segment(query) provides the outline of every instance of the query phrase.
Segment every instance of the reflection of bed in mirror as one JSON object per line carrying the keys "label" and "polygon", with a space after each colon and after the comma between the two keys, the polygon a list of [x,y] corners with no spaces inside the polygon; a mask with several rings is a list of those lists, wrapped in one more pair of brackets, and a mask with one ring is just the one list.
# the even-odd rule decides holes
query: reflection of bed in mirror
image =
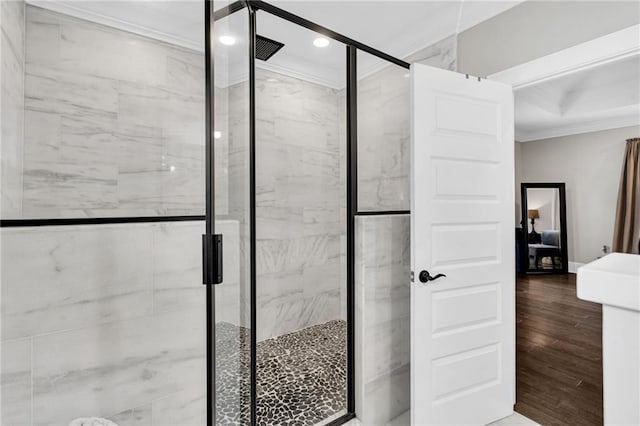
{"label": "reflection of bed in mirror", "polygon": [[541,242],[539,243],[528,244],[530,262],[533,261],[534,269],[544,269],[543,259],[549,258],[552,269],[562,269],[562,256],[560,248],[560,230],[544,230],[541,235]]}

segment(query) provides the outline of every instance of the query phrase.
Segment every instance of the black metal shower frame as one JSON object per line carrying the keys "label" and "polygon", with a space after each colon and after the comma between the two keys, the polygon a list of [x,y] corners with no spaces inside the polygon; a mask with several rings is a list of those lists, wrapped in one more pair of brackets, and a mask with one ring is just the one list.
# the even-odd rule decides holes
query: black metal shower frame
{"label": "black metal shower frame", "polygon": [[[212,39],[214,32],[214,22],[247,7],[249,18],[249,105],[250,110],[249,149],[250,222],[251,356],[251,424],[256,425],[256,348],[257,344],[256,327],[257,304],[256,297],[256,221],[255,172],[256,168],[255,79],[256,12],[260,10],[344,44],[346,48],[346,125],[347,241],[347,413],[328,425],[340,425],[355,417],[355,219],[359,216],[408,215],[410,210],[359,211],[357,200],[358,191],[357,178],[357,52],[361,51],[406,69],[410,69],[411,64],[261,0],[239,0],[215,12],[214,0],[204,0],[205,32],[205,47],[206,135],[206,176],[205,215],[105,217],[21,219],[0,219],[0,228],[51,226],[64,226],[193,221],[206,221],[204,241],[208,241],[215,236],[215,178],[214,167],[215,163],[214,140],[214,89],[213,78],[214,60]],[[207,426],[215,426],[215,288],[210,271],[215,269],[215,253],[209,251],[209,256],[203,256],[203,274],[206,287],[206,308]]]}
{"label": "black metal shower frame", "polygon": [[[262,11],[346,45],[346,137],[347,239],[347,275],[346,279],[347,297],[347,413],[328,425],[341,425],[354,418],[356,409],[355,396],[355,220],[357,216],[408,215],[410,210],[358,211],[357,165],[358,161],[357,146],[357,52],[362,51],[408,70],[411,64],[292,13],[261,0],[239,0],[215,12],[213,21],[207,20],[206,24],[209,28],[215,22],[247,7],[249,19],[249,105],[250,125],[249,134],[249,145],[250,249],[250,330],[251,384],[250,391],[251,413],[251,425],[257,425],[256,405],[257,399],[257,385],[256,381],[257,361],[256,351],[257,341],[256,252],[256,221],[255,152],[256,144],[255,113],[256,109],[255,48],[257,33],[256,12]],[[215,390],[210,388],[207,402],[210,412],[215,412]],[[208,426],[214,426],[215,416],[208,418]],[[213,76],[213,68],[207,70],[207,76]],[[212,358],[216,355],[208,351],[207,357]],[[207,220],[214,221],[213,217],[207,216]],[[214,143],[209,133],[209,143]],[[213,66],[213,62],[207,61],[207,65]],[[212,30],[208,29],[206,34],[212,34]],[[212,365],[212,360],[208,360],[207,365]],[[205,0],[213,4],[215,0]],[[212,96],[208,102],[214,101]]]}

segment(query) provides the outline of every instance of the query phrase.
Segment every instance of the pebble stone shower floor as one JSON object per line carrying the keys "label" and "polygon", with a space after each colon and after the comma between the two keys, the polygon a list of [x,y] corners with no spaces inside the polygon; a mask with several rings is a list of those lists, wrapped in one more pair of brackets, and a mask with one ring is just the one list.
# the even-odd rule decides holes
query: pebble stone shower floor
{"label": "pebble stone shower floor", "polygon": [[[346,411],[346,321],[334,320],[257,343],[257,425],[315,425]],[[249,329],[226,323],[218,323],[216,328],[217,390],[217,420],[219,425],[249,425],[250,366]]]}

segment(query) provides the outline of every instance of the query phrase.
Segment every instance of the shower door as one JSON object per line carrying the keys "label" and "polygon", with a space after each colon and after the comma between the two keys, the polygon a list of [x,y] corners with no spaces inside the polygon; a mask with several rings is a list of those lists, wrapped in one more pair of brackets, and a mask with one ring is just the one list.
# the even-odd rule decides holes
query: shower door
{"label": "shower door", "polygon": [[421,65],[412,66],[413,115],[412,158],[411,313],[412,425],[487,424],[511,414],[515,403],[514,232],[513,94],[510,86]]}
{"label": "shower door", "polygon": [[323,424],[347,414],[347,366],[346,191],[346,46],[342,43],[258,9],[256,13],[255,106],[256,133],[255,150],[256,161],[255,244],[256,251],[254,300],[256,305],[255,324],[256,424]]}
{"label": "shower door", "polygon": [[208,154],[209,170],[207,192],[207,230],[204,243],[214,245],[218,241],[211,235],[221,235],[223,240],[222,273],[215,268],[217,263],[214,254],[209,258],[212,275],[207,284],[208,296],[207,317],[208,326],[207,341],[208,384],[208,425],[250,425],[251,407],[251,279],[252,225],[251,214],[253,199],[251,195],[252,153],[251,147],[250,56],[252,45],[250,34],[250,13],[246,7],[226,6],[217,7],[224,2],[206,1],[206,17],[210,25],[207,34],[208,73],[210,100],[208,119],[209,149]]}

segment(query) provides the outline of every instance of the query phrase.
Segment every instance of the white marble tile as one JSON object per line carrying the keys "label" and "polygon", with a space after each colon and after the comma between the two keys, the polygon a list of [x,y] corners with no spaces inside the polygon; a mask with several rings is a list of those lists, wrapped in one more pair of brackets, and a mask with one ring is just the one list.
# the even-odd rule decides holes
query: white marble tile
{"label": "white marble tile", "polygon": [[[153,226],[153,250],[154,312],[159,312],[186,309],[201,309],[205,302],[205,288],[202,284],[202,252],[201,243],[204,230],[204,222],[167,223]],[[222,233],[224,247],[223,268],[224,282],[216,288],[216,306],[220,308],[216,313],[216,319],[240,325],[239,318],[241,307],[239,238],[238,222],[234,221],[216,221],[216,233]]]}
{"label": "white marble tile", "polygon": [[54,332],[106,322],[120,321],[131,317],[147,315],[152,310],[151,291],[152,272],[151,267],[151,228],[147,225],[81,226],[77,227],[51,227],[2,229],[2,339],[8,339]]}
{"label": "white marble tile", "polygon": [[339,288],[333,288],[335,289],[320,292],[310,297],[305,298],[303,308],[301,312],[300,317],[302,328],[340,318],[340,292]]}
{"label": "white marble tile", "polygon": [[30,161],[25,161],[24,170],[24,192],[23,207],[25,216],[32,217],[43,216],[38,213],[42,211],[67,208],[72,207],[76,209],[89,209],[98,208],[103,209],[112,208],[117,205],[117,195],[118,173],[117,166],[105,165],[83,166],[84,165]]}
{"label": "white marble tile", "polygon": [[316,294],[334,290],[339,290],[345,283],[346,270],[341,263],[339,259],[332,259],[321,265],[304,268],[302,275],[303,288],[303,292],[306,297],[314,296]]}
{"label": "white marble tile", "polygon": [[[125,212],[138,216],[142,213],[161,214],[202,214],[204,202],[204,143],[205,139],[204,76],[203,54],[27,5],[25,105],[27,113],[25,120],[24,177],[24,214],[30,217],[93,216],[125,216]],[[217,142],[217,178],[227,180],[228,141]],[[228,190],[218,190],[216,196],[221,212],[228,212]]]}
{"label": "white marble tile", "polygon": [[201,96],[204,92],[205,74],[205,63],[203,55],[194,55],[193,52],[185,52],[178,51],[170,53],[167,57],[166,76],[166,87]]}
{"label": "white marble tile", "polygon": [[202,235],[204,231],[204,222],[171,223],[159,224],[153,228],[153,260],[154,312],[160,312],[194,307],[203,308],[205,301],[205,289],[202,283]]}
{"label": "white marble tile", "polygon": [[0,215],[4,218],[13,218],[20,217],[22,210],[22,170],[24,115],[24,36],[25,22],[24,15],[25,5],[23,1],[3,1],[0,6],[3,19],[0,23],[0,47],[2,51],[2,59],[1,68],[2,78],[0,84],[1,111],[0,176]]}
{"label": "white marble tile", "polygon": [[258,240],[256,244],[257,257],[256,260],[258,273],[266,273],[279,272],[299,269],[307,267],[325,264],[328,260],[329,235],[316,235],[314,236],[293,238],[289,239],[267,240]]}
{"label": "white marble tile", "polygon": [[368,284],[360,294],[367,311],[366,324],[371,327],[387,323],[397,318],[406,317],[408,313],[410,304],[409,269],[403,266],[400,265],[396,266],[366,266],[362,275],[362,282]]}
{"label": "white marble tile", "polygon": [[356,319],[358,358],[356,365],[356,395],[358,406],[365,407],[358,413],[367,424],[385,424],[408,408],[409,369],[410,355],[410,333],[409,242],[409,216],[364,216],[356,220]]}
{"label": "white marble tile", "polygon": [[[389,66],[358,81],[358,158],[359,206],[361,210],[396,210],[409,209],[409,178],[410,164],[409,81],[406,70],[393,66]],[[455,70],[456,50],[455,37],[449,37],[410,56],[407,62],[418,62],[445,69]]]}
{"label": "white marble tile", "polygon": [[34,339],[33,375],[34,391],[34,426],[67,424],[71,419],[82,416],[107,416],[144,406],[154,401],[182,391],[205,388],[204,335],[203,309],[162,314],[38,337]]}
{"label": "white marble tile", "polygon": [[19,340],[5,341],[0,343],[0,394],[1,400],[0,423],[7,426],[26,426],[31,424],[31,342],[28,338]]}
{"label": "white marble tile", "polygon": [[61,15],[56,15],[39,8],[28,8],[28,18],[26,22],[26,33],[28,34],[29,42],[26,48],[26,61],[32,64],[45,65],[60,62],[61,27],[60,22],[56,17]]}
{"label": "white marble tile", "polygon": [[363,355],[363,369],[362,378],[367,384],[380,378],[387,376],[389,372],[408,365],[410,361],[410,319],[407,315],[387,322],[377,324],[366,328],[364,338],[368,345],[366,351]]}
{"label": "white marble tile", "polygon": [[206,389],[204,387],[193,386],[191,389],[185,390],[154,401],[152,405],[153,421],[153,426],[206,426]]}
{"label": "white marble tile", "polygon": [[305,289],[301,284],[304,280],[304,271],[301,269],[292,269],[287,271],[271,273],[261,273],[258,278],[257,286],[260,290],[257,294],[257,301],[259,311],[272,306],[292,303],[304,297],[305,293]]}
{"label": "white marble tile", "polygon": [[90,74],[115,80],[123,80],[136,81],[152,84],[163,84],[166,80],[166,45],[130,33],[99,25],[64,15],[39,11],[41,20],[46,19],[60,24],[60,66],[66,69],[75,70],[81,74]]}
{"label": "white marble tile", "polygon": [[[39,111],[63,114],[74,116],[93,118],[115,118],[118,112],[118,85],[116,81],[85,74],[79,74],[69,71],[60,70],[48,65],[39,65],[27,63],[25,81],[25,102],[26,108]],[[27,47],[30,41],[27,37]]]}
{"label": "white marble tile", "polygon": [[151,404],[147,404],[141,407],[132,408],[115,414],[106,416],[105,418],[115,423],[119,426],[152,426],[152,409]]}
{"label": "white marble tile", "polygon": [[321,292],[312,296],[295,298],[284,303],[273,303],[258,308],[257,319],[258,323],[257,334],[258,341],[260,341],[331,320],[340,318],[340,291],[338,287],[333,290]]}
{"label": "white marble tile", "polygon": [[[258,135],[257,192],[256,196],[258,292],[259,339],[264,339],[343,316],[344,259],[344,242],[341,237],[345,232],[343,155],[340,150],[340,122],[345,120],[340,108],[341,92],[260,69],[257,74],[257,123]],[[246,83],[229,87],[228,104],[230,141],[229,150],[229,211],[243,221],[243,212],[247,210],[246,184],[247,160],[246,137]]]}
{"label": "white marble tile", "polygon": [[359,409],[356,407],[358,417],[364,425],[386,425],[393,419],[405,412],[409,408],[410,394],[410,370],[408,364],[391,371],[375,380],[368,382],[365,386],[365,391],[368,397],[364,399],[364,405]]}
{"label": "white marble tile", "polygon": [[358,145],[359,205],[361,210],[392,209],[408,209],[409,169],[408,144],[402,143],[410,136],[409,117],[409,79],[405,78],[406,70],[390,66],[359,81],[358,112]]}
{"label": "white marble tile", "polygon": [[410,424],[410,412],[409,410],[401,414],[390,421],[389,426],[409,426]]}
{"label": "white marble tile", "polygon": [[1,30],[13,54],[18,58],[19,62],[24,60],[24,49],[25,17],[25,3],[22,1],[15,1],[3,2],[1,6],[2,19]]}

